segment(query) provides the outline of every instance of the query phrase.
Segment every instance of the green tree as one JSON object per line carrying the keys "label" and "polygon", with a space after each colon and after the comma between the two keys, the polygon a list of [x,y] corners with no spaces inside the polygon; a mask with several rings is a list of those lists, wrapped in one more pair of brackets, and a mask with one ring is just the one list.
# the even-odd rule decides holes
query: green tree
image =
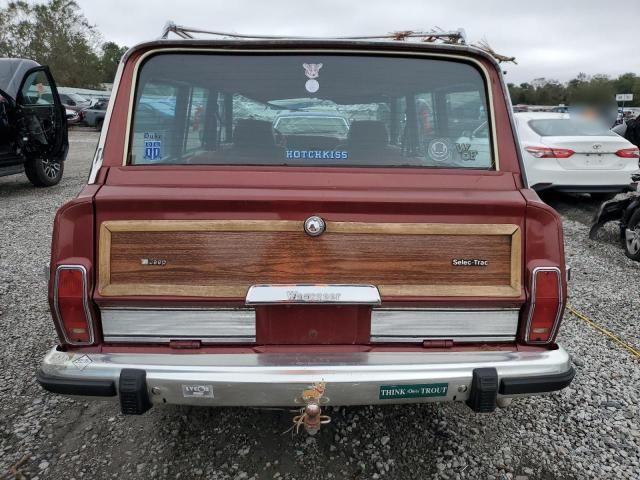
{"label": "green tree", "polygon": [[542,105],[556,105],[560,104],[577,105],[608,106],[614,105],[615,93],[634,93],[634,101],[626,104],[629,106],[640,106],[640,77],[634,73],[626,73],[614,79],[602,74],[598,74],[591,76],[581,72],[574,78],[565,83],[547,79],[542,77],[534,79],[531,83],[522,83],[518,85],[511,83],[508,86],[513,104]]}
{"label": "green tree", "polygon": [[122,57],[127,50],[127,47],[122,47],[113,42],[107,42],[102,45],[102,54],[100,60],[100,70],[101,82],[106,83],[112,83],[115,76],[119,62]]}
{"label": "green tree", "polygon": [[100,40],[97,30],[89,24],[74,0],[50,0],[46,3],[30,4],[24,1],[13,1],[0,11],[0,56],[20,57],[29,58],[49,66],[58,84],[66,86],[85,87],[95,87],[101,82],[100,59],[96,53]]}

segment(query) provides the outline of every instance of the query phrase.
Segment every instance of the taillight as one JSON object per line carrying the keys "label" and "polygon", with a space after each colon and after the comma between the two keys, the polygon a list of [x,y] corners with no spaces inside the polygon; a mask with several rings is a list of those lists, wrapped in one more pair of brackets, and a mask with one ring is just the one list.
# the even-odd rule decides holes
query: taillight
{"label": "taillight", "polygon": [[532,344],[545,344],[550,343],[554,336],[561,318],[563,304],[561,274],[560,269],[556,267],[538,267],[533,270],[531,282],[531,299],[526,328],[525,341]]}
{"label": "taillight", "polygon": [[640,149],[633,147],[635,148],[631,148],[621,149],[616,152],[616,155],[623,158],[640,158]]}
{"label": "taillight", "polygon": [[88,345],[93,343],[94,339],[91,315],[88,305],[87,278],[86,269],[80,265],[65,265],[57,267],[54,288],[54,301],[55,315],[66,343],[73,345]]}
{"label": "taillight", "polygon": [[524,149],[533,156],[537,158],[567,158],[571,156],[575,153],[573,150],[567,149],[563,149],[544,147],[537,147],[529,146]]}

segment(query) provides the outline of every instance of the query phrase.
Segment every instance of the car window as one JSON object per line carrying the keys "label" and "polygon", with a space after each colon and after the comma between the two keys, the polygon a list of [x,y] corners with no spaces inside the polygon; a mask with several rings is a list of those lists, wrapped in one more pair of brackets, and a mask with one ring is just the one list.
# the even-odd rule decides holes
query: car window
{"label": "car window", "polygon": [[141,66],[137,84],[130,137],[129,164],[198,164],[332,166],[441,167],[492,169],[494,164],[485,81],[480,71],[470,64],[451,60],[380,56],[356,56],[308,54],[271,55],[179,54],[154,55]]}
{"label": "car window", "polygon": [[19,95],[18,102],[23,105],[51,105],[54,103],[50,83],[48,78],[44,71],[41,70],[30,73],[25,80]]}
{"label": "car window", "polygon": [[612,132],[602,123],[594,119],[572,118],[565,118],[561,119],[535,119],[528,122],[532,130],[541,136],[617,136]]}
{"label": "car window", "polygon": [[132,143],[134,147],[131,156],[140,163],[159,163],[164,159],[180,156],[184,153],[175,149],[175,133],[172,127],[176,120],[177,86],[164,84],[159,83],[148,83],[139,98],[134,119],[134,134]]}

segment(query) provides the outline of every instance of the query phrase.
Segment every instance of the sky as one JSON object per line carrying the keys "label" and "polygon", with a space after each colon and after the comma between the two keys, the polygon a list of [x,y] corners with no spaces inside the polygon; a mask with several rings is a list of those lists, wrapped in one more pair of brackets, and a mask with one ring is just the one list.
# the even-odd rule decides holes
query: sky
{"label": "sky", "polygon": [[497,53],[515,57],[519,65],[505,64],[507,82],[519,83],[542,77],[566,81],[583,72],[590,75],[602,73],[614,76],[627,72],[640,73],[640,0],[481,0],[455,0],[441,1],[419,0],[121,0],[76,0],[90,22],[98,28],[104,39],[128,46],[158,38],[166,21],[171,20],[180,25],[227,32],[282,35],[327,36],[387,33],[400,30],[426,30],[436,27],[446,30],[464,29],[469,43],[485,39]]}

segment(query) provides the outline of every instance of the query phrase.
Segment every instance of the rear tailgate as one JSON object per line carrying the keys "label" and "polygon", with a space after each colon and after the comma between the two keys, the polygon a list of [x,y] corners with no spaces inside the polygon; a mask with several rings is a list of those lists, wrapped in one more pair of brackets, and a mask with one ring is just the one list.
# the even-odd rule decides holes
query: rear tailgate
{"label": "rear tailgate", "polygon": [[[289,168],[284,175],[280,169],[266,168],[256,170],[218,169],[215,176],[192,166],[185,169],[155,166],[113,170],[95,198],[98,269],[94,299],[101,308],[105,340],[169,342],[186,338],[204,343],[227,342],[269,344],[367,344],[373,341],[421,341],[431,339],[484,340],[515,340],[519,310],[525,299],[522,287],[525,201],[515,186],[512,175],[497,172],[413,173],[385,170],[371,172],[322,169],[322,176],[309,169]],[[381,305],[341,303],[296,305],[288,303],[248,307],[244,301],[251,285],[373,285],[379,290]],[[303,221],[313,214],[326,220],[326,232],[315,238],[304,233]],[[416,316],[413,309],[428,309],[428,315]]]}

